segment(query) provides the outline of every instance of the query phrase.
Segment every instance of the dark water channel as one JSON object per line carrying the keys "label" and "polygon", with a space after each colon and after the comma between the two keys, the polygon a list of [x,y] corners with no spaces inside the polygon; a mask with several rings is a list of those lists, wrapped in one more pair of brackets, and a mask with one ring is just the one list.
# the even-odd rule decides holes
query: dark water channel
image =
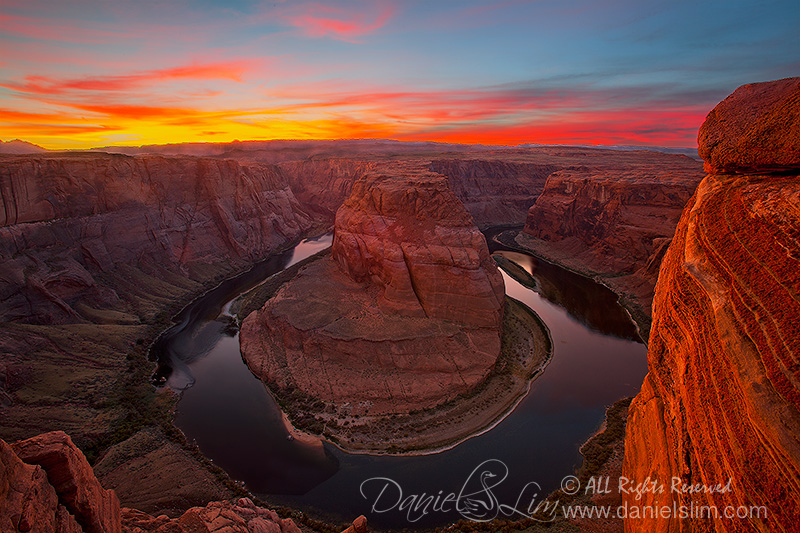
{"label": "dark water channel", "polygon": [[183,392],[174,422],[213,461],[269,503],[297,507],[326,520],[348,521],[363,513],[374,528],[413,528],[443,525],[462,518],[457,512],[434,511],[434,505],[410,513],[393,502],[403,499],[444,496],[478,484],[478,472],[492,468],[496,475],[492,492],[498,502],[513,505],[524,490],[529,502],[532,491],[546,497],[580,462],[579,446],[600,427],[607,407],[619,399],[636,394],[646,372],[646,347],[638,341],[635,328],[611,291],[590,280],[527,255],[509,251],[499,252],[523,266],[537,280],[537,291],[527,289],[503,273],[507,294],[529,305],[550,329],[554,348],[553,359],[514,411],[495,427],[451,449],[431,455],[404,457],[353,455],[326,444],[324,453],[288,438],[279,411],[267,390],[246,368],[239,353],[238,336],[228,329],[227,311],[232,300],[262,279],[328,246],[330,236],[299,244],[295,249],[270,259],[247,275],[224,284],[193,303],[179,317],[179,323],[163,335],[154,348],[168,375],[167,385]]}

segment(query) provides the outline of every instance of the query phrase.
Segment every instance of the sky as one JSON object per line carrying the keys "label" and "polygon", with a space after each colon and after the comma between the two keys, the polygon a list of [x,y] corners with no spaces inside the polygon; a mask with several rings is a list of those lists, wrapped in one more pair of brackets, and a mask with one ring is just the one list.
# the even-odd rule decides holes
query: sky
{"label": "sky", "polygon": [[530,143],[694,147],[699,126],[713,106],[742,84],[800,75],[800,0],[607,0],[508,0],[504,1],[434,0],[253,1],[249,0],[0,0],[0,140],[22,139],[53,149],[188,142],[228,142],[233,140],[373,138],[506,145]]}

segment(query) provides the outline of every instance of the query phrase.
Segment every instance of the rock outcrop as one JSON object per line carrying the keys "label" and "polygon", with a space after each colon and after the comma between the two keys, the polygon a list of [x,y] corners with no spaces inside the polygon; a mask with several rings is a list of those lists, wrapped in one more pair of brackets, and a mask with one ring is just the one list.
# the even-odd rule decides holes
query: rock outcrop
{"label": "rock outcrop", "polygon": [[[299,529],[291,519],[281,518],[273,511],[256,505],[248,498],[211,502],[206,505],[191,508],[177,518],[161,515],[154,517],[136,509],[121,508],[114,491],[103,489],[83,454],[65,433],[57,431],[40,435],[9,445],[0,439],[0,530],[5,533],[207,533],[223,531],[234,533],[301,533]],[[354,530],[366,531],[364,517],[358,517],[353,526]]]}
{"label": "rock outcrop", "polygon": [[52,432],[15,443],[10,447],[0,439],[0,456],[4,466],[4,482],[0,490],[0,523],[3,531],[35,531],[105,533],[117,533],[122,532],[119,501],[113,491],[107,491],[100,485],[84,456],[64,432]]}
{"label": "rock outcrop", "polygon": [[350,194],[354,183],[375,167],[377,163],[369,160],[341,159],[313,159],[285,162],[278,164],[288,177],[293,192],[305,210],[321,214],[333,222],[337,210]]}
{"label": "rock outcrop", "polygon": [[800,166],[800,78],[789,78],[769,83],[757,83],[745,85],[739,88],[710,112],[698,135],[699,154],[705,161],[705,167],[708,173],[751,173],[760,174],[768,172],[796,171]]}
{"label": "rock outcrop", "polygon": [[[795,531],[800,509],[800,275],[800,173],[797,119],[800,108],[800,77],[787,80],[742,86],[711,112],[699,135],[700,149],[710,170],[687,205],[661,267],[654,302],[648,357],[650,371],[629,412],[623,476],[649,487],[664,485],[662,493],[651,490],[624,495],[626,505],[642,513],[625,521],[627,532],[696,532]],[[641,512],[662,505],[714,510],[682,518]]]}
{"label": "rock outcrop", "polygon": [[[429,170],[446,176],[451,190],[481,228],[492,226],[523,223],[528,209],[542,190],[547,176],[562,166],[545,162],[533,162],[507,161],[498,157],[494,159],[434,159],[428,163]],[[292,189],[297,198],[307,211],[333,216],[350,194],[354,183],[369,172],[381,172],[385,166],[390,171],[396,164],[394,160],[333,158],[284,162],[279,165],[289,177]],[[426,159],[407,159],[407,164],[426,165]]]}
{"label": "rock outcrop", "polygon": [[642,315],[648,314],[660,262],[673,234],[684,205],[691,196],[702,176],[700,164],[683,155],[648,154],[641,159],[651,164],[634,165],[624,163],[615,168],[578,167],[555,172],[548,177],[544,190],[529,210],[524,231],[517,239],[519,244],[578,271],[597,277],[623,296],[629,306],[638,307]]}
{"label": "rock outcrop", "polygon": [[123,509],[122,520],[125,533],[211,533],[215,532],[236,533],[302,533],[291,519],[281,519],[274,511],[256,506],[248,497],[230,501],[216,501],[202,507],[194,507],[188,510],[178,518],[170,518],[165,515],[154,517],[134,509]]}
{"label": "rock outcrop", "polygon": [[337,212],[332,255],[344,272],[357,282],[371,282],[380,288],[379,305],[384,311],[408,316],[436,318],[479,327],[500,328],[504,291],[502,278],[488,252],[484,237],[474,225],[471,217],[450,190],[446,180],[436,175],[413,170],[400,170],[408,176],[395,177],[383,175],[370,176],[355,183],[350,197]]}
{"label": "rock outcrop", "polygon": [[485,378],[499,354],[504,292],[502,278],[490,257],[484,239],[443,178],[418,167],[396,166],[392,174],[369,175],[356,183],[350,198],[338,211],[332,256],[308,265],[257,312],[251,314],[243,323],[240,340],[243,355],[250,369],[276,391],[293,391],[334,403],[352,405],[355,413],[400,413],[434,405],[473,388]]}
{"label": "rock outcrop", "polygon": [[0,276],[1,321],[72,322],[86,318],[76,304],[82,301],[91,308],[112,308],[119,298],[114,289],[97,278],[123,265],[140,266],[162,280],[170,276],[162,271],[179,273],[202,282],[214,265],[218,271],[245,266],[300,236],[311,224],[294,197],[284,174],[277,167],[257,164],[247,165],[228,160],[150,156],[135,157],[91,153],[1,157],[0,162]]}

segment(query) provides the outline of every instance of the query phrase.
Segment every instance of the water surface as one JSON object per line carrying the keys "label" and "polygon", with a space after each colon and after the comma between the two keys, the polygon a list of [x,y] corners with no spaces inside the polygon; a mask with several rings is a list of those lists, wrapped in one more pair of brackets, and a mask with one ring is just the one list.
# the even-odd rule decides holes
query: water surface
{"label": "water surface", "polygon": [[[179,387],[189,379],[194,385],[185,389],[177,408],[176,423],[216,463],[268,502],[294,506],[331,520],[348,521],[363,513],[374,527],[396,528],[440,526],[461,518],[457,513],[431,512],[420,518],[391,507],[394,496],[432,495],[458,493],[476,467],[490,459],[507,469],[508,477],[493,490],[499,501],[513,504],[526,484],[534,482],[544,498],[580,463],[579,446],[600,427],[606,408],[617,400],[637,394],[646,371],[646,348],[638,341],[635,328],[611,291],[585,278],[526,255],[503,250],[502,254],[524,266],[537,281],[538,292],[527,289],[503,273],[507,293],[535,310],[550,329],[554,350],[551,362],[516,409],[496,427],[447,451],[427,456],[402,457],[353,455],[326,444],[324,454],[287,438],[277,406],[259,380],[252,376],[242,361],[236,336],[225,336],[225,320],[210,315],[223,313],[236,291],[215,297],[215,301],[202,304],[184,326],[184,339],[177,342],[167,335],[178,349],[162,348],[177,370],[169,385]],[[293,254],[285,254],[280,261],[284,268],[328,243],[330,239],[300,244]],[[379,477],[393,480],[376,508],[385,512],[371,512],[384,481],[364,481]]]}

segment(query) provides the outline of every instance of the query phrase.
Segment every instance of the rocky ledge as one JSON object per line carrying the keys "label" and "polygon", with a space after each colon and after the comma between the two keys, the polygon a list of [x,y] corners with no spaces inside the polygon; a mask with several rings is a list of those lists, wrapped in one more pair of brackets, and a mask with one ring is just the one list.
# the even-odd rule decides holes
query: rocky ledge
{"label": "rocky ledge", "polygon": [[[209,502],[204,506],[193,507],[175,519],[162,514],[155,517],[136,509],[122,508],[114,491],[103,488],[83,454],[74,444],[68,435],[59,431],[39,435],[10,445],[0,439],[0,530],[4,533],[204,533],[218,532],[239,533],[302,533],[292,519],[279,517],[274,511],[256,505],[248,498]],[[366,520],[360,516],[344,533],[367,533]]]}
{"label": "rocky ledge", "polygon": [[[686,518],[639,513],[626,521],[626,532],[731,531],[796,531],[800,507],[800,281],[800,128],[800,78],[743,86],[713,110],[699,133],[700,150],[710,171],[686,207],[662,265],[655,294],[648,356],[649,372],[641,391],[629,408],[623,476],[648,487],[642,494],[624,494],[625,505],[639,509],[678,505],[687,510]],[[688,514],[692,507],[717,511]]]}

